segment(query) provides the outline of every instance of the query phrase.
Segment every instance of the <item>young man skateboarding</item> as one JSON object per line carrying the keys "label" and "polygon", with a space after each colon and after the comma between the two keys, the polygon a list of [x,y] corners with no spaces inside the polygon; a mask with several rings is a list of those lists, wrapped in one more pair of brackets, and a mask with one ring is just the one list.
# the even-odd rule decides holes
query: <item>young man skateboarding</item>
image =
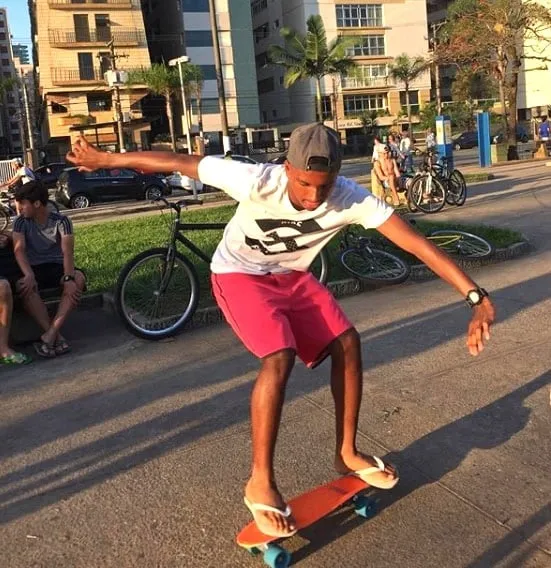
{"label": "young man skateboarding", "polygon": [[286,162],[282,165],[253,165],[210,157],[152,152],[109,154],[96,150],[81,137],[66,158],[86,170],[126,167],[168,172],[176,171],[223,190],[240,203],[225,231],[211,263],[213,292],[231,327],[247,348],[260,359],[260,370],[250,398],[253,453],[252,474],[245,488],[245,501],[262,532],[269,535],[290,536],[294,531],[294,519],[276,485],[273,458],[287,382],[297,355],[311,369],[331,356],[331,389],[335,404],[336,434],[335,469],[342,474],[353,472],[374,487],[390,489],[398,482],[397,469],[377,458],[363,455],[356,449],[356,437],[362,390],[362,361],[359,335],[329,291],[308,272],[309,265],[331,238],[346,225],[357,223],[367,228],[375,228],[400,247],[414,255],[455,288],[473,309],[466,342],[472,356],[480,353],[489,337],[489,329],[494,320],[494,308],[486,293],[446,255],[394,213],[392,209],[354,181],[338,176],[341,164],[340,142],[336,132],[320,124],[298,127],[291,136]]}

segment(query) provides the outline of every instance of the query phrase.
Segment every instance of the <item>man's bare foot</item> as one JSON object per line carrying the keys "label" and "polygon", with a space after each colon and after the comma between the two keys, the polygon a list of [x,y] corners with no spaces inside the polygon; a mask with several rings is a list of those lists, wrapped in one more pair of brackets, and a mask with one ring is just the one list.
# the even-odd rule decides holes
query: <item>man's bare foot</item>
{"label": "man's bare foot", "polygon": [[[365,455],[359,452],[337,455],[335,458],[335,468],[337,472],[343,475],[349,473],[373,467],[378,467],[377,463],[373,457]],[[365,481],[375,487],[385,488],[386,486],[390,485],[397,479],[398,475],[397,469],[390,464],[385,464],[384,471],[375,472],[368,475]]]}
{"label": "man's bare foot", "polygon": [[[245,490],[245,496],[251,504],[260,504],[274,507],[284,512],[287,506],[281,495],[274,484],[261,483],[251,478],[247,484]],[[292,514],[288,517],[272,512],[258,510],[255,513],[257,519],[265,520],[266,524],[275,532],[290,533],[295,530],[295,521]]]}

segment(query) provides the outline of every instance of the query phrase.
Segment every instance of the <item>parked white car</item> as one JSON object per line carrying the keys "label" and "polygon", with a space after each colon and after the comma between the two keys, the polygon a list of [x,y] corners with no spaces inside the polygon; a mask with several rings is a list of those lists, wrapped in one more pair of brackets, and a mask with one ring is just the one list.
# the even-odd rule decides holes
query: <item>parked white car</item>
{"label": "parked white car", "polygon": [[[192,192],[193,190],[191,185],[192,181],[188,176],[183,175],[179,172],[173,172],[172,174],[166,177],[166,179],[170,187],[174,189],[180,189]],[[201,192],[203,189],[203,184],[198,180],[195,181],[197,192]]]}

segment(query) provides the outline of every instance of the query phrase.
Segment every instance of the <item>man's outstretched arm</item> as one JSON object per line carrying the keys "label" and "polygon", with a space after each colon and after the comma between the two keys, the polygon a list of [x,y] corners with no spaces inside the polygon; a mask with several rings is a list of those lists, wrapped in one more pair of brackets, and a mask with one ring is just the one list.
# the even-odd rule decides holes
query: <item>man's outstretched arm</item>
{"label": "man's outstretched arm", "polygon": [[78,166],[81,171],[91,171],[102,168],[130,168],[149,172],[170,173],[177,171],[184,175],[194,179],[198,179],[198,165],[203,156],[172,153],[163,151],[129,152],[120,154],[103,152],[91,145],[84,137],[80,137],[66,157],[68,161]]}
{"label": "man's outstretched arm", "polygon": [[[451,285],[465,298],[468,292],[477,288],[476,283],[445,253],[426,238],[413,229],[410,224],[406,222],[395,213],[376,229],[402,249],[414,255],[439,276]],[[469,325],[467,343],[470,353],[475,356],[484,349],[484,342],[489,340],[490,334],[490,328],[495,319],[495,309],[490,299],[486,296],[481,303],[473,308],[473,314]]]}

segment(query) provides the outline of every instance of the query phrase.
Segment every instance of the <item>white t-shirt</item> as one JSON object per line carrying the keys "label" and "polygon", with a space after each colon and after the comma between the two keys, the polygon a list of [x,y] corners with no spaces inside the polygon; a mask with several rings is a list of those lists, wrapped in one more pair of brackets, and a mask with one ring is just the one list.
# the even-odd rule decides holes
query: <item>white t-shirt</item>
{"label": "white t-shirt", "polygon": [[411,140],[408,136],[405,136],[400,142],[400,152],[404,154],[406,154],[410,153],[412,145]]}
{"label": "white t-shirt", "polygon": [[292,205],[287,192],[287,177],[284,165],[255,165],[205,156],[199,164],[199,178],[202,183],[219,188],[239,202],[238,209],[224,231],[223,237],[213,256],[211,267],[213,273],[243,273],[256,275],[288,272],[292,270],[306,271],[320,250],[344,227],[351,224],[359,224],[366,228],[376,228],[386,221],[394,210],[375,197],[367,190],[352,180],[339,176],[329,199],[314,211],[298,210]]}
{"label": "white t-shirt", "polygon": [[27,183],[36,179],[34,173],[31,169],[24,165],[17,169],[16,174],[20,179],[23,184]]}

